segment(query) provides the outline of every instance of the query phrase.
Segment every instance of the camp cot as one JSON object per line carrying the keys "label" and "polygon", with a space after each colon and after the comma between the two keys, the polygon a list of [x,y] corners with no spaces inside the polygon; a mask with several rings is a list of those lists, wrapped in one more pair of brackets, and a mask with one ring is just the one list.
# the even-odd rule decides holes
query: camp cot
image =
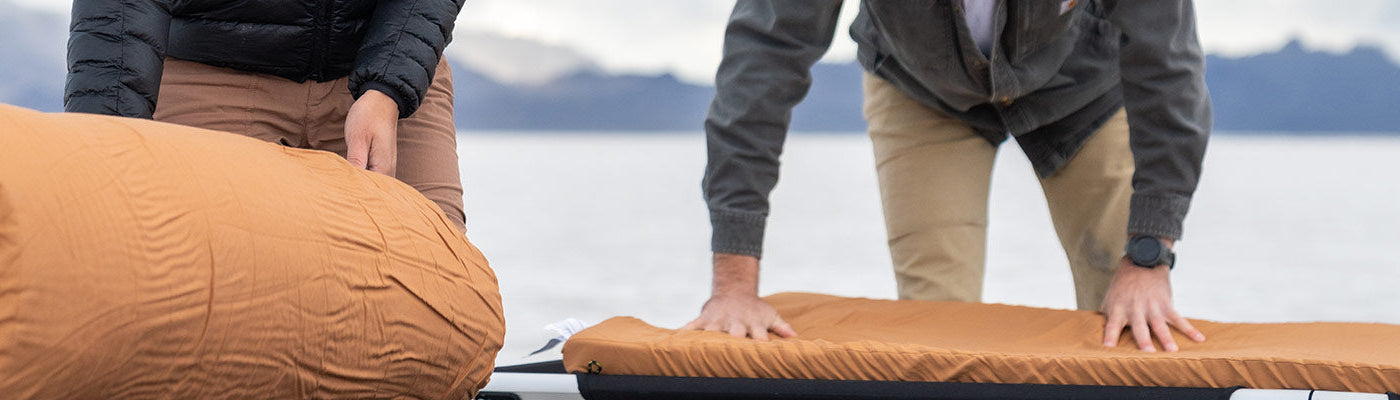
{"label": "camp cot", "polygon": [[799,337],[762,342],[735,338],[716,332],[680,331],[655,327],[633,318],[615,317],[572,336],[564,345],[562,362],[498,367],[482,398],[587,398],[591,399],[692,398],[798,399],[803,398],[856,399],[1398,399],[1392,392],[1400,389],[1400,325],[1352,323],[1292,323],[1242,324],[1192,320],[1209,338],[1198,344],[1178,335],[1179,353],[1141,353],[1126,336],[1116,348],[1105,348],[1099,341],[1103,318],[1099,313],[992,304],[859,299],[807,293],[781,293],[764,298],[799,332]]}

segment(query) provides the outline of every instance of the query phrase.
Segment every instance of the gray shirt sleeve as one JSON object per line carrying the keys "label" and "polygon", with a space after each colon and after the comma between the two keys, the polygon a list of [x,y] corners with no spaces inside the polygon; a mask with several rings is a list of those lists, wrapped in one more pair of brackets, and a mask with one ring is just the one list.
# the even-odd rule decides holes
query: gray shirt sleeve
{"label": "gray shirt sleeve", "polygon": [[1120,66],[1125,107],[1130,127],[1130,143],[1135,161],[1128,233],[1181,238],[1182,225],[1201,174],[1203,158],[1211,128],[1211,109],[1209,96],[1204,80],[1204,56],[1198,41],[1192,1],[1187,0],[1167,1],[1126,1],[1104,0],[1107,19],[1122,31],[1120,51]]}
{"label": "gray shirt sleeve", "polygon": [[804,1],[788,0],[738,0],[726,29],[722,61],[716,76],[716,93],[705,122],[708,151],[708,161],[702,185],[712,224],[712,248],[713,252],[761,256],[764,229],[769,209],[768,196],[778,180],[779,162],[793,107],[803,99],[811,85],[810,68],[826,52],[832,41],[841,5],[841,0]]}

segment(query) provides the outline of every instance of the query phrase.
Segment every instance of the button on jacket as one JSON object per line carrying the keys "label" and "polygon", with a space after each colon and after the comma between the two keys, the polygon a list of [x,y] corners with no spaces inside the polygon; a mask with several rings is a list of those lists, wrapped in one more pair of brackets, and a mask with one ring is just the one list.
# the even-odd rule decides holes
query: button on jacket
{"label": "button on jacket", "polygon": [[168,56],[215,66],[279,76],[298,82],[334,80],[348,75],[351,93],[357,98],[369,89],[379,90],[396,100],[402,118],[410,115],[420,106],[464,0],[78,0],[74,1],[68,53],[68,77],[64,98],[66,111],[150,118],[157,100],[164,57]]}
{"label": "button on jacket", "polygon": [[[1066,163],[1090,134],[1120,107],[1127,109],[1135,167],[1129,222],[1125,233],[1181,238],[1184,218],[1197,185],[1211,124],[1209,97],[1204,82],[1204,57],[1197,40],[1192,1],[998,0],[994,23],[997,34],[989,57],[983,55],[972,40],[958,0],[917,1],[865,0],[849,32],[858,44],[858,59],[865,70],[886,80],[917,101],[965,121],[995,146],[1013,135],[1040,175],[1049,176]],[[713,251],[760,256],[769,195],[778,178],[778,162],[793,107],[803,98],[810,85],[810,68],[830,46],[841,4],[840,0],[739,0],[724,35],[724,57],[716,77],[717,92],[705,122],[709,161],[702,185],[711,216]]]}

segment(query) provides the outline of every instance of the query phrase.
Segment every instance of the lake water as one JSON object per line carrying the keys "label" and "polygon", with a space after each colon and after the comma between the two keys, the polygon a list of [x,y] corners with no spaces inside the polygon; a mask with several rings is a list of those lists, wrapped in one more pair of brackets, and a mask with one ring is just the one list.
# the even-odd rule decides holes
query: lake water
{"label": "lake water", "polygon": [[[677,327],[695,317],[709,293],[709,218],[698,187],[706,157],[703,136],[698,133],[634,134],[463,133],[459,139],[470,239],[484,251],[499,277],[507,321],[507,340],[498,362],[513,364],[548,338],[542,326],[570,316],[592,324],[617,315],[634,316],[662,327]],[[1400,323],[1400,170],[1400,138],[1352,136],[1330,138],[1223,134],[1212,139],[1201,184],[1188,219],[1173,280],[1177,310],[1190,317],[1233,322],[1346,321]],[[876,298],[895,297],[869,141],[864,135],[795,134],[789,138],[767,232],[760,292],[805,291]],[[1056,239],[1039,186],[1028,162],[1015,146],[1003,146],[993,177],[985,301],[1056,308],[1074,308],[1074,299],[1067,261]]]}

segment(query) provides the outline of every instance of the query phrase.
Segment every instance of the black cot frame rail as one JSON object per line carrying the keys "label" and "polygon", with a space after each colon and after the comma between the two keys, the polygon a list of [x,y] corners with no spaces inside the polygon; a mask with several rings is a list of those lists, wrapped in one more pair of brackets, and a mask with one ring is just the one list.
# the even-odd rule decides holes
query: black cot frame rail
{"label": "black cot frame rail", "polygon": [[[1016,400],[1134,400],[1228,400],[1239,387],[1221,388],[1144,387],[934,382],[850,381],[828,380],[675,377],[658,376],[578,374],[576,378],[578,392],[584,399],[595,400],[667,399],[691,400],[714,399],[765,400],[810,399],[898,400],[905,399],[971,400],[1003,399]],[[556,375],[568,374],[561,360],[500,367],[495,372]],[[509,393],[483,393],[486,399],[519,399]],[[1400,394],[1387,393],[1388,400],[1400,400]]]}
{"label": "black cot frame rail", "polygon": [[731,378],[702,378],[616,375],[578,375],[579,390],[585,399],[594,400],[667,399],[689,400],[718,399],[767,400],[826,399],[880,400],[901,399],[977,400],[998,399],[1051,400],[1117,400],[1130,399],[1153,400],[1228,400],[1236,388],[1197,388],[1002,384],[934,382],[847,381]]}

